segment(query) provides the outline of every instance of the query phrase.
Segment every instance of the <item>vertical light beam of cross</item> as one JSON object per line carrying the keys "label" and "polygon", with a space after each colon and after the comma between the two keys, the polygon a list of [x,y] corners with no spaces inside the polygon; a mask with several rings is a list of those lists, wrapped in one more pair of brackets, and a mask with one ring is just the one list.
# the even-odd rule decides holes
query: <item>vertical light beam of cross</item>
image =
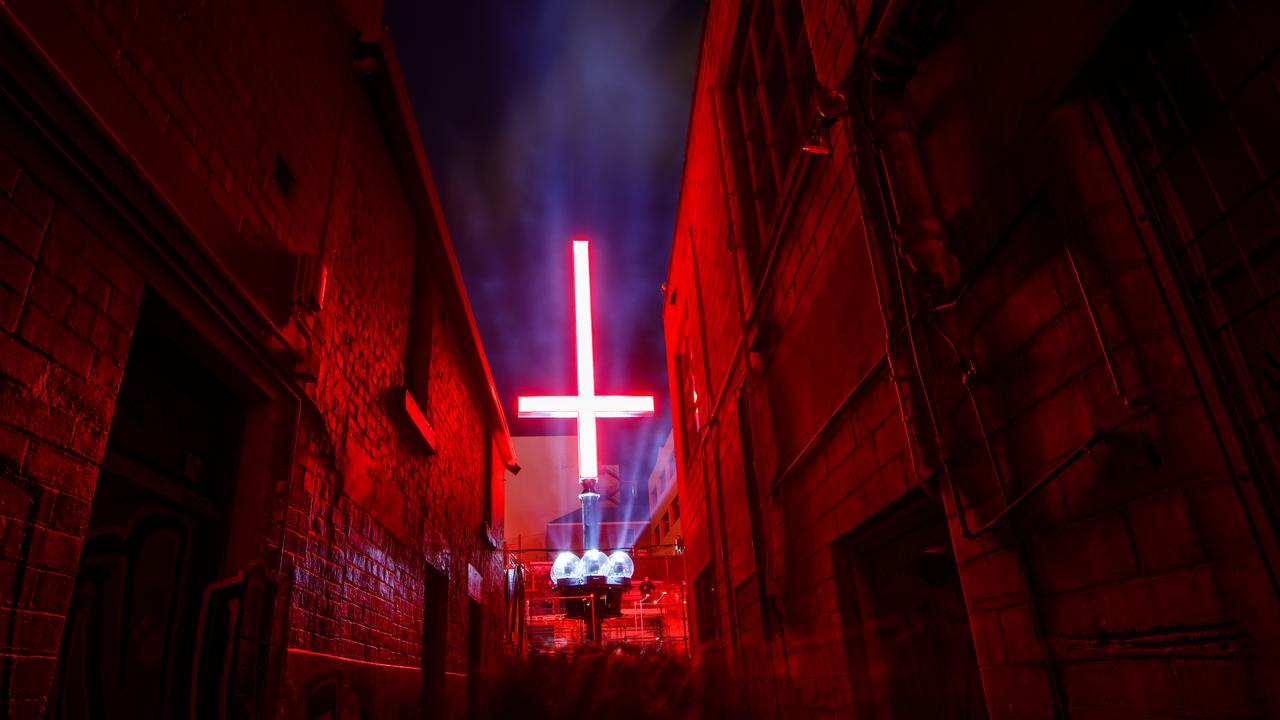
{"label": "vertical light beam of cross", "polygon": [[[574,294],[576,353],[578,397],[583,399],[595,397],[593,335],[590,278],[589,249],[587,241],[573,241]],[[598,476],[598,448],[596,418],[591,408],[584,403],[579,409],[578,432],[580,478],[594,478]]]}
{"label": "vertical light beam of cross", "polygon": [[579,479],[598,479],[598,446],[596,420],[602,417],[632,417],[652,414],[654,410],[654,398],[650,396],[595,395],[594,362],[590,276],[588,240],[574,240],[573,246],[574,290],[577,379],[577,396],[518,396],[518,416],[534,418],[576,418],[578,427]]}

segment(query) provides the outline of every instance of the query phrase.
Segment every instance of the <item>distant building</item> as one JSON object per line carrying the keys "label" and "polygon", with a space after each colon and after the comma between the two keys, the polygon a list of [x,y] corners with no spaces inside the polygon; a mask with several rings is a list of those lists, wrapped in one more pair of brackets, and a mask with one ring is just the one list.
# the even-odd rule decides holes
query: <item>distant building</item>
{"label": "distant building", "polygon": [[1275,0],[1163,1],[712,0],[708,4],[664,307],[681,509],[697,641],[724,651],[760,716],[885,718],[1280,717],[1280,210],[1280,89],[1276,86],[1280,20]]}
{"label": "distant building", "polygon": [[[633,547],[646,528],[649,515],[648,506],[635,491],[636,482],[621,479],[618,465],[605,465],[600,467],[599,490],[601,497],[596,506],[596,516],[592,519],[597,528],[597,535],[593,544],[600,549],[619,549]],[[580,505],[564,515],[548,520],[546,528],[547,547],[559,550],[571,550],[580,554],[584,549],[583,544],[582,509]]]}
{"label": "distant building", "polygon": [[680,507],[673,439],[673,434],[669,434],[658,453],[647,483],[650,509],[650,523],[643,537],[637,539],[636,544],[640,546],[672,546],[669,548],[654,548],[656,552],[670,551],[674,553],[677,540],[681,538],[680,519]]}
{"label": "distant building", "polygon": [[508,471],[505,484],[505,537],[508,547],[515,550],[550,547],[546,538],[546,526],[549,521],[571,512],[579,507],[578,459],[576,435],[556,435],[552,436],[518,436],[513,438],[513,445],[522,463],[518,476]]}
{"label": "distant building", "polygon": [[[510,550],[520,552],[525,561],[535,561],[543,557],[542,553],[528,554],[532,550],[547,549],[552,560],[556,551],[571,549],[581,553],[582,537],[576,435],[558,436],[521,436],[513,438],[513,445],[521,460],[519,476],[508,473],[504,509],[506,541]],[[642,535],[648,515],[647,497],[637,493],[635,481],[622,478],[618,465],[601,465],[599,487],[602,498],[599,507],[603,547],[630,547],[634,539]]]}
{"label": "distant building", "polygon": [[[619,478],[618,466],[601,467],[602,498],[599,519],[599,536],[595,545],[603,549],[629,549],[636,564],[631,586],[624,597],[622,617],[608,621],[602,631],[606,640],[660,648],[679,655],[689,651],[684,558],[674,548],[680,530],[679,509],[672,439],[669,435],[646,482],[647,493],[636,496],[635,485]],[[562,603],[549,591],[549,562],[556,553],[540,554],[522,553],[526,571],[529,638],[534,647],[566,647],[583,640],[580,621],[564,619]],[[581,509],[576,508],[546,524],[547,547],[582,553]],[[519,437],[515,443],[523,463],[536,462],[537,452],[529,453]],[[525,469],[516,483],[524,480]]]}

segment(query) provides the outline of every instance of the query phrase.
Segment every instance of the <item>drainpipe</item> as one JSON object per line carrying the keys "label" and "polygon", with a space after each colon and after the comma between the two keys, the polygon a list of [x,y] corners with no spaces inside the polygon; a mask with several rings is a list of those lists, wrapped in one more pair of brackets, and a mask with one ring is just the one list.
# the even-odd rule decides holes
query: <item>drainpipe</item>
{"label": "drainpipe", "polygon": [[[897,397],[916,484],[936,499],[942,462],[939,443],[920,426],[920,419],[926,416],[925,404],[921,395],[921,383],[905,345],[901,341],[906,331],[906,323],[903,314],[906,306],[894,281],[896,257],[888,253],[878,238],[889,236],[887,210],[879,201],[886,193],[880,186],[881,177],[874,167],[877,155],[869,149],[874,146],[863,118],[851,116],[849,122],[850,147],[854,148],[855,171],[860,180],[856,185],[862,207],[863,229],[885,335],[885,357]],[[865,107],[858,103],[858,109],[865,111]]]}
{"label": "drainpipe", "polygon": [[915,283],[921,288],[941,296],[946,296],[956,288],[960,274],[960,264],[948,245],[948,239],[927,185],[917,144],[915,126],[896,100],[885,102],[887,111],[870,119],[886,186],[898,222],[897,239],[899,250],[911,269]]}
{"label": "drainpipe", "polygon": [[[954,290],[960,275],[960,264],[947,247],[946,237],[923,176],[918,151],[905,113],[894,106],[886,121],[874,116],[875,106],[885,104],[883,97],[877,97],[875,78],[866,66],[855,66],[849,75],[848,94],[853,99],[848,124],[850,147],[854,149],[856,185],[862,212],[863,228],[885,334],[885,356],[898,401],[917,486],[936,499],[947,466],[937,427],[926,428],[920,423],[931,416],[929,400],[916,362],[909,307],[901,277],[898,254],[901,249],[918,279],[940,290]],[[901,239],[901,246],[884,240],[896,237]],[[900,224],[895,234],[894,220]]]}
{"label": "drainpipe", "polygon": [[[900,94],[878,82],[876,69],[859,61],[864,50],[861,46],[849,79],[850,97],[855,98],[849,131],[856,154],[857,188],[863,209],[864,229],[886,331],[886,355],[898,395],[909,447],[916,453],[918,485],[936,498],[940,493],[930,486],[943,486],[955,496],[955,509],[968,538],[955,481],[951,474],[937,414],[924,381],[908,292],[912,285],[935,301],[921,312],[932,313],[943,307],[942,298],[954,300],[962,268],[953,252],[925,179],[913,124],[902,107]],[[1056,718],[1070,718],[1065,690],[1047,636],[1039,600],[1030,581],[1032,570],[1024,544],[1016,539],[1011,543],[1027,581],[1026,596],[1036,635],[1043,650],[1043,664]],[[883,25],[897,15],[903,4],[891,2],[878,21]],[[887,30],[882,27],[862,35],[883,38]],[[909,280],[902,271],[903,259],[912,272]],[[930,419],[927,432],[919,423],[921,417]]]}

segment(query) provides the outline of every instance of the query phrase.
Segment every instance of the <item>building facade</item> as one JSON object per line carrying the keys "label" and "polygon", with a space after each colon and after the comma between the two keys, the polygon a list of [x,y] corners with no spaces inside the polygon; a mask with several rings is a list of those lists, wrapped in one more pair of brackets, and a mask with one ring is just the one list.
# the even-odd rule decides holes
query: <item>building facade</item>
{"label": "building facade", "polygon": [[[506,542],[512,552],[522,552],[529,549],[551,548],[547,541],[546,526],[549,521],[567,514],[580,507],[578,473],[577,440],[576,435],[524,436],[516,435],[511,441],[520,460],[519,475],[508,471],[505,480],[504,517]],[[526,559],[542,555],[525,555]]]}
{"label": "building facade", "polygon": [[1268,2],[950,2],[943,0],[717,0],[708,4],[664,312],[695,638],[732,658],[754,706],[780,717],[1268,717],[1277,716],[1277,536],[1276,251],[1280,17]]}
{"label": "building facade", "polygon": [[138,717],[416,717],[422,704],[455,718],[478,710],[485,666],[502,652],[507,591],[502,548],[502,471],[516,462],[394,56],[381,27],[379,1],[190,3],[19,0],[0,4],[0,548],[0,718]]}
{"label": "building facade", "polygon": [[597,491],[600,497],[593,504],[590,519],[591,527],[584,532],[582,503],[576,502],[577,507],[559,516],[546,518],[544,528],[546,559],[553,560],[561,551],[570,550],[579,554],[593,547],[607,552],[617,549],[632,548],[643,534],[649,517],[649,510],[637,494],[635,480],[624,478],[619,465],[600,465],[597,481]]}
{"label": "building facade", "polygon": [[635,540],[637,546],[653,546],[656,552],[675,552],[676,545],[683,540],[680,525],[680,507],[674,449],[674,435],[670,434],[657,453],[654,466],[647,481],[650,512],[650,523],[644,534]]}

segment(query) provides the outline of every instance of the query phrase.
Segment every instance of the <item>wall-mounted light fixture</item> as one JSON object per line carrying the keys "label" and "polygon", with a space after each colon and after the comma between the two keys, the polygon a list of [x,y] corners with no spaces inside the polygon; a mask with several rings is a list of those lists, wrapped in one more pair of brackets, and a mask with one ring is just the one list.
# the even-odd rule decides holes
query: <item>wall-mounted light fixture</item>
{"label": "wall-mounted light fixture", "polygon": [[845,115],[848,109],[846,96],[837,89],[823,91],[819,96],[816,109],[808,135],[802,147],[803,152],[813,155],[826,156],[831,153],[830,135],[829,131],[836,121]]}

